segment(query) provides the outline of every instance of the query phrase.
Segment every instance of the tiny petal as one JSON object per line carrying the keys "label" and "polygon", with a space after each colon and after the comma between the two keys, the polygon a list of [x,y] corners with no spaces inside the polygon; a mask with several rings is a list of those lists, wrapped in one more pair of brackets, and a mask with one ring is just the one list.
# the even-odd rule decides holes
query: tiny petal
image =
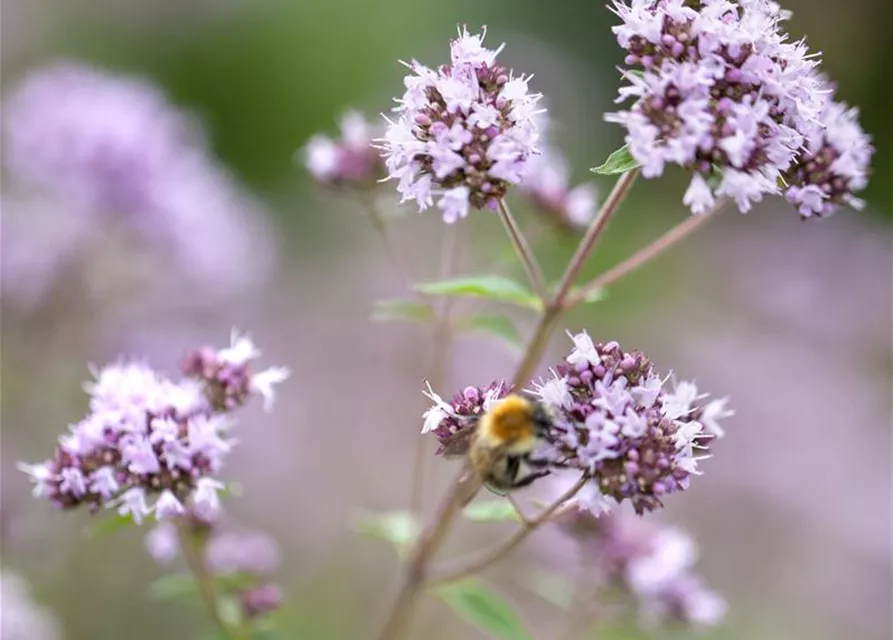
{"label": "tiny petal", "polygon": [[574,343],[571,353],[565,360],[573,366],[579,366],[586,365],[597,366],[600,361],[600,357],[594,346],[593,341],[585,331],[578,334],[573,335],[568,332]]}
{"label": "tiny petal", "polygon": [[281,383],[287,379],[291,373],[289,369],[285,367],[272,367],[252,376],[251,381],[251,389],[262,396],[264,410],[268,412],[272,410],[275,400],[274,386]]}
{"label": "tiny petal", "polygon": [[115,495],[119,489],[119,484],[116,478],[116,470],[111,466],[103,466],[93,472],[90,476],[89,490],[93,493],[100,495],[106,500],[110,500]]}
{"label": "tiny petal", "polygon": [[223,483],[208,477],[203,477],[197,481],[195,490],[193,494],[193,503],[194,507],[199,514],[212,516],[219,511],[221,506],[218,491],[222,490],[226,487]]}
{"label": "tiny petal", "polygon": [[243,365],[261,356],[262,352],[258,350],[248,334],[240,334],[238,330],[234,328],[231,334],[231,343],[230,347],[220,350],[217,355],[218,359],[222,362],[238,366]]}
{"label": "tiny petal", "polygon": [[34,485],[32,492],[33,497],[40,498],[47,495],[50,480],[54,479],[54,474],[50,469],[49,463],[35,464],[29,464],[18,461],[17,466],[19,470],[27,474]]}
{"label": "tiny petal", "polygon": [[125,516],[129,515],[136,524],[141,524],[144,517],[148,516],[151,512],[146,500],[146,491],[141,487],[134,487],[124,492],[113,504],[117,506],[117,511],[120,515]]}
{"label": "tiny petal", "polygon": [[155,507],[155,511],[156,517],[160,520],[171,519],[177,517],[185,512],[185,508],[172,492],[168,490],[163,492],[156,502]]}
{"label": "tiny petal", "polygon": [[711,210],[715,205],[715,198],[710,188],[704,178],[699,174],[695,174],[692,179],[688,188],[683,198],[683,203],[689,207],[694,214],[701,214]]}

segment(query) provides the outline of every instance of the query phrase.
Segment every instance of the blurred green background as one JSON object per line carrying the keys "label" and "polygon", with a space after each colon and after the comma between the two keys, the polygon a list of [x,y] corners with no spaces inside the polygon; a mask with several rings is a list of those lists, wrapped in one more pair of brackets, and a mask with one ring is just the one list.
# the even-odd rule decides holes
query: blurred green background
{"label": "blurred green background", "polygon": [[[365,321],[374,298],[399,295],[400,287],[358,206],[320,193],[293,155],[315,131],[334,132],[336,116],[352,105],[374,116],[403,91],[401,59],[444,60],[457,23],[489,26],[488,45],[508,42],[502,60],[519,71],[532,72],[556,123],[555,138],[574,162],[577,180],[620,144],[621,131],[601,121],[614,99],[621,53],[609,32],[615,18],[600,2],[512,0],[429,2],[378,0],[334,2],[199,0],[4,0],[2,22],[4,87],[40,64],[68,57],[155,79],[176,103],[201,115],[220,159],[267,201],[280,231],[281,266],[269,288],[191,321],[202,341],[222,341],[233,323],[254,330],[271,363],[290,365],[296,373],[275,416],[246,415],[239,451],[229,473],[243,482],[247,496],[231,505],[235,520],[273,532],[283,547],[288,629],[291,638],[363,638],[377,621],[396,581],[396,562],[390,549],[352,534],[348,525],[355,508],[397,508],[406,502],[409,463],[423,403],[425,331],[401,326],[370,325]],[[666,517],[692,530],[703,546],[702,572],[732,604],[728,622],[706,638],[889,638],[890,557],[891,220],[893,216],[893,44],[890,0],[787,0],[790,32],[824,53],[824,69],[839,85],[839,98],[858,106],[877,149],[865,212],[841,211],[831,220],[802,222],[780,202],[768,203],[746,217],[730,213],[668,256],[622,283],[604,304],[569,318],[567,326],[647,351],[665,371],[673,368],[719,395],[729,394],[738,414],[695,489],[674,501]],[[86,408],[79,386],[88,362],[115,357],[84,337],[89,319],[58,306],[37,320],[6,312],[3,319],[3,563],[31,579],[38,600],[56,612],[68,640],[119,638],[202,638],[203,612],[146,598],[144,585],[163,572],[147,557],[137,530],[99,541],[84,538],[85,515],[61,515],[32,500],[13,462],[45,457],[57,434]],[[586,273],[595,274],[683,216],[681,174],[638,186]],[[461,340],[447,390],[485,382],[510,370],[513,356],[490,344]],[[517,573],[538,560],[535,543],[514,567],[502,566],[490,577],[523,605],[524,616],[547,637],[557,612],[516,585]],[[399,222],[396,236],[417,257],[416,272],[429,277],[437,267],[417,258],[430,254],[442,227],[433,214]],[[464,224],[463,271],[486,262],[500,231],[496,221],[479,214]],[[482,638],[435,604],[428,603],[413,638]],[[575,244],[572,238],[554,235],[538,246],[550,274],[557,274]],[[499,527],[482,527],[459,535],[458,548],[468,549],[500,535]],[[431,498],[452,470],[437,460]],[[619,629],[602,638],[664,637]]]}

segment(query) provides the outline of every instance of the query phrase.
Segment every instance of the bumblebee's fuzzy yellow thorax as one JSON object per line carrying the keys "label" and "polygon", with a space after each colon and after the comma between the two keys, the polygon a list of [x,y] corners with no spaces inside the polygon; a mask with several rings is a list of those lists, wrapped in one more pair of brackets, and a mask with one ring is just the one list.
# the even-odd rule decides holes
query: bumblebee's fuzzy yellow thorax
{"label": "bumblebee's fuzzy yellow thorax", "polygon": [[481,436],[491,443],[506,446],[511,453],[521,453],[529,451],[534,447],[536,440],[536,430],[532,419],[533,415],[533,405],[530,401],[518,395],[513,394],[506,397],[497,402],[482,416],[479,428]]}

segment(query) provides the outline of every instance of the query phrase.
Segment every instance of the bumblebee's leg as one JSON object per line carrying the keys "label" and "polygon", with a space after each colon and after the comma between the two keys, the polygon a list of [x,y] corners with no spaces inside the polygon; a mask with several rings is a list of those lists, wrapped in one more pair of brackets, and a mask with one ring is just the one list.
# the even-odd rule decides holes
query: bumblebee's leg
{"label": "bumblebee's leg", "polygon": [[511,486],[514,488],[522,488],[528,486],[538,479],[550,475],[551,471],[546,470],[537,471],[531,472],[524,476],[515,480],[514,484]]}
{"label": "bumblebee's leg", "polygon": [[527,466],[535,468],[544,468],[554,464],[553,462],[548,460],[540,459],[533,458],[528,456],[529,457],[525,457],[524,462]]}

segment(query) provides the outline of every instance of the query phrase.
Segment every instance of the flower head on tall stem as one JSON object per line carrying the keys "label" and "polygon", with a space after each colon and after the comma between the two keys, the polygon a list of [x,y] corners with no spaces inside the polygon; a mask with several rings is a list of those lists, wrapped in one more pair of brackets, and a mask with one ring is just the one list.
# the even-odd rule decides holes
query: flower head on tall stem
{"label": "flower head on tall stem", "polygon": [[[627,51],[625,62],[635,69],[625,74],[629,84],[621,89],[618,101],[635,100],[629,109],[605,116],[627,128],[626,141],[645,178],[660,176],[667,164],[679,164],[694,174],[682,201],[695,213],[710,211],[719,195],[733,199],[743,213],[766,194],[778,194],[785,174],[797,175],[815,170],[797,168],[811,159],[800,152],[807,145],[812,154],[824,149],[823,137],[812,132],[823,125],[830,93],[818,69],[818,61],[802,40],[791,43],[779,24],[791,15],[769,0],[716,1],[634,0],[630,3],[616,1],[613,8],[624,23],[613,28],[619,44]],[[839,138],[858,149],[837,164],[845,176],[832,186],[824,176],[817,177],[825,186],[825,198],[803,184],[811,182],[805,175],[793,180],[796,188],[787,195],[802,210],[814,212],[826,198],[835,204],[864,184],[865,143],[846,122],[847,131]],[[834,150],[819,160],[833,162],[841,152],[833,143]]]}
{"label": "flower head on tall stem", "polygon": [[90,397],[90,413],[62,436],[51,459],[37,465],[19,464],[35,483],[34,494],[65,510],[86,506],[91,513],[110,506],[139,523],[153,513],[158,520],[177,518],[190,508],[209,517],[219,510],[219,493],[225,485],[217,478],[235,441],[229,434],[235,420],[227,413],[257,394],[271,399],[272,383],[284,379],[288,371],[278,368],[252,375],[245,367],[259,352],[238,342],[232,348],[221,350],[216,357],[228,365],[188,377],[175,382],[140,361],[123,360],[94,371],[95,379],[84,385]]}
{"label": "flower head on tall stem", "polygon": [[406,91],[395,109],[397,119],[390,121],[381,143],[390,178],[396,179],[403,201],[415,200],[422,211],[432,205],[436,197],[445,222],[451,223],[467,216],[471,209],[494,209],[511,184],[520,184],[528,159],[537,153],[538,129],[534,119],[541,94],[528,91],[529,76],[516,75],[495,61],[503,46],[493,51],[482,46],[486,31],[474,36],[462,27],[457,38],[451,42],[451,62],[433,70],[415,61],[405,65],[413,72],[405,80]]}

